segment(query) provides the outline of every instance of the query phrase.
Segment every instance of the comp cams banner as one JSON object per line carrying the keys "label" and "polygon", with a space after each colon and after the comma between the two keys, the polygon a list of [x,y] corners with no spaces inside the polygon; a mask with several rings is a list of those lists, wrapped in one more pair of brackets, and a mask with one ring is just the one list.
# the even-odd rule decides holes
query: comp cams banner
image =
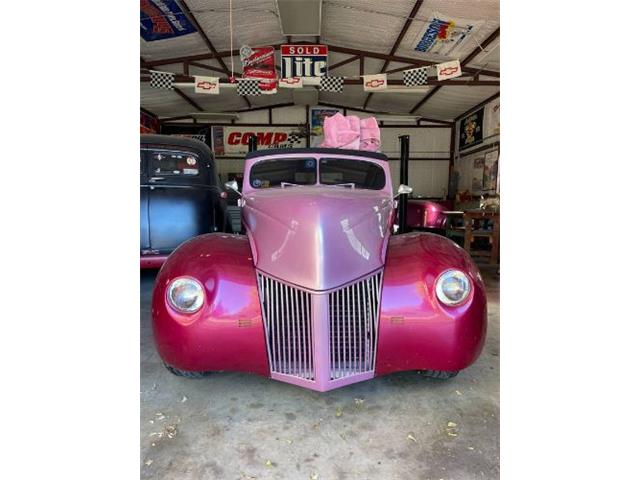
{"label": "comp cams banner", "polygon": [[242,155],[248,152],[249,139],[253,134],[258,137],[258,150],[284,148],[302,148],[306,147],[306,136],[298,128],[292,127],[246,127],[226,126],[222,128],[224,151],[223,155]]}

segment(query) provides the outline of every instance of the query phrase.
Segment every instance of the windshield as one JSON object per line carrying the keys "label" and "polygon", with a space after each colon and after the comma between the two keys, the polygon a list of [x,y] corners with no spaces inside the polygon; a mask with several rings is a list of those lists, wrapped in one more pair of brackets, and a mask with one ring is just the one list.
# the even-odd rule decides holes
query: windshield
{"label": "windshield", "polygon": [[383,189],[385,185],[385,174],[383,169],[378,165],[369,161],[339,158],[322,158],[320,161],[320,183],[327,185],[346,185],[353,184],[353,188],[369,189],[378,190]]}
{"label": "windshield", "polygon": [[339,186],[363,189],[381,190],[385,187],[386,181],[384,169],[375,163],[364,160],[337,158],[320,158],[318,170],[318,162],[313,158],[279,158],[277,159],[260,161],[252,166],[250,174],[250,185],[256,189],[280,187],[290,185],[314,185],[318,184]]}
{"label": "windshield", "polygon": [[258,189],[280,187],[282,183],[288,184],[305,185],[312,185],[316,184],[316,160],[312,158],[281,158],[279,159],[267,160],[256,163],[251,169],[250,178],[250,184],[253,188]]}

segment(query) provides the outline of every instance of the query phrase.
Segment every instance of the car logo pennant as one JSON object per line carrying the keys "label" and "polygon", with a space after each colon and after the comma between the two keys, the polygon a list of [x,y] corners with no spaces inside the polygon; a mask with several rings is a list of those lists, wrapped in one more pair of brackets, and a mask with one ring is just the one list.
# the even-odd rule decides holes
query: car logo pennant
{"label": "car logo pennant", "polygon": [[459,60],[452,61],[446,62],[436,65],[437,75],[439,81],[458,77],[462,75],[461,66]]}
{"label": "car logo pennant", "polygon": [[210,94],[219,94],[219,77],[195,76],[195,84],[194,82],[195,93]]}
{"label": "car logo pennant", "polygon": [[385,90],[387,87],[387,74],[383,74],[367,75],[363,75],[363,83],[364,91],[374,91]]}

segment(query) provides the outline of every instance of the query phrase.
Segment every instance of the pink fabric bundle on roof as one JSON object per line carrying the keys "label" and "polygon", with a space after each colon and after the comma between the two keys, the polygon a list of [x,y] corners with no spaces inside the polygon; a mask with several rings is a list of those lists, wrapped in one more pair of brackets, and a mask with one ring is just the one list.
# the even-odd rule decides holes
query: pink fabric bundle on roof
{"label": "pink fabric bundle on roof", "polygon": [[357,116],[344,116],[337,112],[335,115],[325,118],[323,127],[324,137],[321,147],[330,148],[359,149],[370,151],[378,151],[380,148],[380,131],[375,118],[371,117],[360,120]]}
{"label": "pink fabric bundle on roof", "polygon": [[364,119],[360,120],[360,149],[368,151],[379,151],[381,146],[380,137],[380,131],[375,117],[369,117]]}

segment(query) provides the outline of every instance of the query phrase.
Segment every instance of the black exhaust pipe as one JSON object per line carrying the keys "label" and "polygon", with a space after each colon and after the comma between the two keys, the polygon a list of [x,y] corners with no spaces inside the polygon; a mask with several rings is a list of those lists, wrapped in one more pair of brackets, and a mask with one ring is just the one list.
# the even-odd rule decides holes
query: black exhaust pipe
{"label": "black exhaust pipe", "polygon": [[256,135],[251,135],[249,138],[248,146],[249,152],[252,152],[257,150],[257,146],[258,144]]}
{"label": "black exhaust pipe", "polygon": [[[409,149],[410,135],[403,135],[398,137],[400,141],[400,184],[408,185],[409,155]],[[398,203],[398,210],[399,228],[398,233],[406,233],[408,229],[407,226],[407,217],[408,195],[404,194],[399,196]]]}

